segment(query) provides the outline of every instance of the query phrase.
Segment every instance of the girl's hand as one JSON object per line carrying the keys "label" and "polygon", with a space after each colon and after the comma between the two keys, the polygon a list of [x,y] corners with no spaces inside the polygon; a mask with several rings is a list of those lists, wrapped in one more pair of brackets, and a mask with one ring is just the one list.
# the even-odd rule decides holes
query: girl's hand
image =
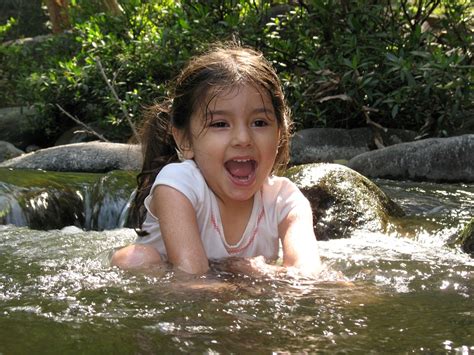
{"label": "girl's hand", "polygon": [[256,257],[250,257],[246,258],[238,257],[230,257],[219,261],[214,264],[214,268],[220,271],[229,272],[237,274],[243,274],[256,277],[263,276],[267,276],[274,277],[285,270],[280,266],[269,264],[266,261],[265,257],[261,256]]}
{"label": "girl's hand", "polygon": [[238,257],[231,257],[217,261],[213,263],[213,269],[219,271],[228,272],[236,274],[242,274],[254,277],[266,277],[282,279],[304,279],[315,280],[324,277],[324,273],[321,273],[323,267],[309,269],[294,267],[286,267],[267,263],[265,257],[261,256],[244,258]]}

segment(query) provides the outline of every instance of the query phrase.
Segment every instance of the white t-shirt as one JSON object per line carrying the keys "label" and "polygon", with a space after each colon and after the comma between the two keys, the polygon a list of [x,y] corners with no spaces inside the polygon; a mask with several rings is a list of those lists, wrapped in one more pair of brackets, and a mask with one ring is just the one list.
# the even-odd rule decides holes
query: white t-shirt
{"label": "white t-shirt", "polygon": [[158,220],[150,211],[153,189],[158,185],[167,185],[181,192],[188,198],[195,210],[201,239],[208,259],[218,259],[233,256],[243,257],[264,256],[271,259],[278,258],[279,244],[278,225],[288,214],[292,209],[308,202],[296,185],[286,178],[274,176],[267,178],[260,191],[255,194],[252,212],[245,230],[239,242],[231,246],[225,240],[217,198],[207,184],[203,176],[193,160],[187,160],[183,162],[168,164],[159,173],[145,202],[147,213],[142,229],[150,234],[143,237],[138,237],[135,243],[151,245],[156,248],[160,254],[166,258],[166,251]]}

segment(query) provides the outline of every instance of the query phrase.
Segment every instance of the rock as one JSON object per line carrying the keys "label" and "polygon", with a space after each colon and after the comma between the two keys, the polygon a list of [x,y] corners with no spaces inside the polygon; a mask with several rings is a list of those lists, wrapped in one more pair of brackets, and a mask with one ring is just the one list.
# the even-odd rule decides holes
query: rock
{"label": "rock", "polygon": [[[136,186],[136,171],[114,171],[103,174],[90,174],[70,172],[58,172],[34,170],[19,170],[0,169],[0,224],[10,224],[43,230],[63,228],[67,226],[73,226],[86,230],[100,230],[126,227],[128,204],[130,197]],[[68,233],[78,229],[70,227]]]}
{"label": "rock", "polygon": [[0,167],[23,169],[39,169],[53,171],[92,172],[106,172],[114,170],[140,170],[142,162],[140,146],[117,143],[93,142],[64,145],[40,150],[20,156],[4,162],[0,163]]}
{"label": "rock", "polygon": [[24,152],[18,149],[12,144],[4,141],[0,141],[0,162],[22,155]]}
{"label": "rock", "polygon": [[[56,141],[54,145],[57,146],[75,143],[80,143],[85,142],[94,141],[98,139],[98,137],[87,131],[83,127],[79,126],[74,126],[68,130],[61,134],[61,135]],[[97,132],[102,133],[99,129],[94,128]]]}
{"label": "rock", "polygon": [[324,162],[332,162],[337,159],[349,159],[356,155],[369,151],[368,144],[370,137],[369,129],[360,129],[351,131],[343,129],[326,129],[314,128],[299,131],[294,135],[291,145],[291,163],[296,165],[309,163]]}
{"label": "rock", "polygon": [[83,232],[83,229],[79,228],[79,227],[72,225],[68,226],[66,226],[60,229],[61,233],[69,235],[79,234]]}
{"label": "rock", "polygon": [[470,256],[474,258],[474,216],[467,224],[460,233],[454,240],[449,243],[451,245],[459,246],[463,252],[470,254]]}
{"label": "rock", "polygon": [[11,142],[13,144],[18,147],[25,148],[30,142],[27,141],[24,131],[28,127],[30,118],[36,114],[36,110],[28,107],[7,107],[5,108],[0,108],[0,140]]}
{"label": "rock", "polygon": [[474,152],[474,134],[448,138],[434,138],[413,142],[400,144],[374,151],[364,153],[353,158],[347,163],[349,167],[368,177],[390,178],[404,180],[421,180],[455,182],[474,182],[474,166],[473,162]]}
{"label": "rock", "polygon": [[30,144],[32,145],[28,145],[25,149],[25,152],[28,153],[39,150],[40,149],[41,149],[40,147],[34,144]]}
{"label": "rock", "polygon": [[400,217],[405,214],[400,207],[396,204],[380,189],[371,181],[358,173],[342,165],[319,163],[291,167],[285,175],[297,185],[312,204],[315,234],[318,240],[323,240],[349,237],[351,232],[356,229],[385,232],[387,228],[391,217]]}
{"label": "rock", "polygon": [[84,213],[80,213],[83,206],[83,199],[74,189],[66,188],[62,190],[52,189],[32,189],[22,196],[23,209],[28,210],[28,227],[32,229],[44,230],[59,229],[66,225],[75,225],[78,227],[84,224]]}
{"label": "rock", "polygon": [[[291,163],[295,165],[320,162],[333,162],[337,160],[349,160],[355,156],[369,151],[374,144],[374,138],[372,130],[368,128],[350,129],[352,130],[328,128],[313,128],[299,131],[293,136],[291,147]],[[397,144],[401,142],[411,141],[416,137],[416,132],[394,129],[390,129],[382,134],[383,144],[388,145]]]}

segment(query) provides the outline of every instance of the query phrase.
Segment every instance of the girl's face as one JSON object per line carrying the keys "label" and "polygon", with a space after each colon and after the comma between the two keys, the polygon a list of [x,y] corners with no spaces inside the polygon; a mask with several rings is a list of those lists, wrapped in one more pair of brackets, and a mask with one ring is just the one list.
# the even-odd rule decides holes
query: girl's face
{"label": "girl's face", "polygon": [[[261,187],[265,180],[270,174],[274,164],[278,149],[280,132],[277,120],[270,97],[264,90],[259,90],[251,85],[243,85],[219,92],[217,96],[212,90],[209,95],[214,95],[207,108],[207,117],[204,109],[198,109],[191,118],[191,141],[184,153],[185,158],[189,159],[193,158],[201,171],[208,185],[222,203],[248,202]],[[182,135],[176,132],[175,137],[182,138]]]}

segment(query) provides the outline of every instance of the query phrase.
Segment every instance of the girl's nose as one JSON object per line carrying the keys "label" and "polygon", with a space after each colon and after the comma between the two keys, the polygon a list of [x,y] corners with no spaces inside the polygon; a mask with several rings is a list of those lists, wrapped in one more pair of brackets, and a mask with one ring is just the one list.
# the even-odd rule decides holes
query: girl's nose
{"label": "girl's nose", "polygon": [[233,137],[233,144],[237,146],[247,146],[251,144],[251,133],[249,129],[249,127],[245,127],[243,126],[241,127],[235,127]]}

